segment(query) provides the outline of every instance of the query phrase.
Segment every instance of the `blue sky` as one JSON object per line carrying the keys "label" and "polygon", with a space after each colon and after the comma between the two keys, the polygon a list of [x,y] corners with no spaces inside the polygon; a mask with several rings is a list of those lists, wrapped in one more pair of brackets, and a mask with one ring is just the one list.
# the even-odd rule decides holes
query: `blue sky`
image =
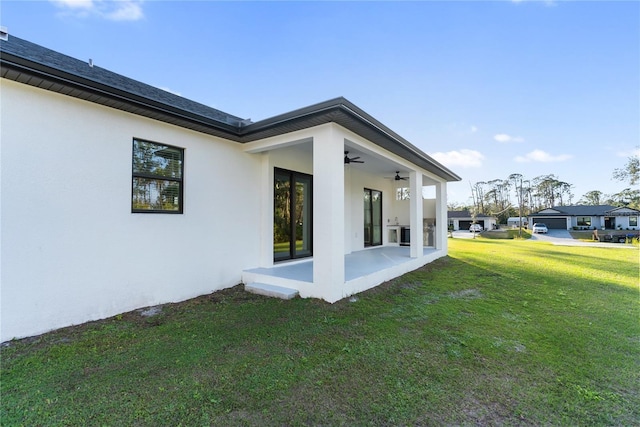
{"label": "blue sky", "polygon": [[105,0],[1,1],[0,24],[8,28],[9,33],[79,59],[93,59],[95,64],[244,118],[259,120],[342,95],[460,175],[464,181],[449,186],[449,200],[462,203],[470,202],[470,183],[505,178],[519,172],[529,179],[550,173],[574,185],[574,202],[591,189],[615,194],[629,185],[611,179],[613,169],[623,166],[640,145],[640,2],[586,1],[319,2],[109,1]]}

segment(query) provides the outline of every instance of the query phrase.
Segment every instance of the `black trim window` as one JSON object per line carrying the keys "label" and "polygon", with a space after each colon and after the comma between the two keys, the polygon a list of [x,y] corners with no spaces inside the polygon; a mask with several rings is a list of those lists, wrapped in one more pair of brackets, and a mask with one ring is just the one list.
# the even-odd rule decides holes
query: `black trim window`
{"label": "black trim window", "polygon": [[133,139],[132,172],[132,213],[183,213],[183,185],[184,149],[168,145],[137,139]]}
{"label": "black trim window", "polygon": [[274,251],[274,262],[305,257],[313,256],[313,220],[312,216],[313,208],[313,188],[311,175],[278,168],[274,168],[274,220],[273,229]]}
{"label": "black trim window", "polygon": [[364,188],[364,245],[365,247],[382,245],[382,191],[375,190]]}
{"label": "black trim window", "polygon": [[577,225],[580,226],[591,226],[591,219],[593,218],[589,217],[585,216],[586,217],[577,217]]}

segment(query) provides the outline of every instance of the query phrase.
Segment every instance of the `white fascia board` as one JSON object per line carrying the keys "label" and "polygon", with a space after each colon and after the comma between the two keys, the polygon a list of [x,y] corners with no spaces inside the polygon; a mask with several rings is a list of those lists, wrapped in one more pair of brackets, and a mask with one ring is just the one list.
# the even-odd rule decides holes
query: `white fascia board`
{"label": "white fascia board", "polygon": [[299,144],[311,142],[316,134],[332,124],[325,124],[318,126],[271,137],[243,144],[243,151],[252,154],[286,147]]}

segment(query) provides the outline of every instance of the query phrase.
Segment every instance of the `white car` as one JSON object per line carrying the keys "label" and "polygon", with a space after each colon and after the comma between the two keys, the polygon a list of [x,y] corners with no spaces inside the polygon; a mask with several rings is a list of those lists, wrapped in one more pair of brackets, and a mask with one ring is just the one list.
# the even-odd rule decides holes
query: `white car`
{"label": "white car", "polygon": [[482,232],[483,230],[483,228],[481,224],[471,224],[470,228],[469,226],[469,231],[472,232]]}
{"label": "white car", "polygon": [[547,233],[548,231],[548,230],[547,226],[543,223],[535,223],[532,230],[534,234],[537,233]]}

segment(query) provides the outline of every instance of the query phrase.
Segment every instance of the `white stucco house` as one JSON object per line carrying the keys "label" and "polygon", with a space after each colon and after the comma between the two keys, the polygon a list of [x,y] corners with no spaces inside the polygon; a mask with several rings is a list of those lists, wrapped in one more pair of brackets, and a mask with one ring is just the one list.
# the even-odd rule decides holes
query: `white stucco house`
{"label": "white stucco house", "polygon": [[543,223],[550,229],[581,229],[585,230],[596,229],[612,229],[635,230],[640,229],[638,222],[640,215],[640,211],[626,207],[618,207],[610,205],[575,205],[571,206],[556,206],[539,211],[530,215],[528,224]]}
{"label": "white stucco house", "polygon": [[518,228],[521,226],[525,228],[528,226],[528,218],[526,217],[508,217],[507,220],[507,226],[513,228]]}
{"label": "white stucco house", "polygon": [[[253,291],[318,298],[331,302],[370,288],[447,254],[447,183],[461,178],[349,101],[339,97],[254,123],[4,33],[0,42],[1,88],[1,164],[0,341],[23,337],[156,304],[180,301],[242,283]],[[435,195],[428,199],[421,197],[425,188]]]}
{"label": "white stucco house", "polygon": [[491,230],[495,228],[498,220],[495,217],[483,214],[478,214],[474,216],[469,210],[465,209],[463,210],[452,210],[447,212],[448,220],[448,224],[451,229],[455,231],[462,230],[468,230],[472,223],[476,223],[480,224],[484,230]]}

